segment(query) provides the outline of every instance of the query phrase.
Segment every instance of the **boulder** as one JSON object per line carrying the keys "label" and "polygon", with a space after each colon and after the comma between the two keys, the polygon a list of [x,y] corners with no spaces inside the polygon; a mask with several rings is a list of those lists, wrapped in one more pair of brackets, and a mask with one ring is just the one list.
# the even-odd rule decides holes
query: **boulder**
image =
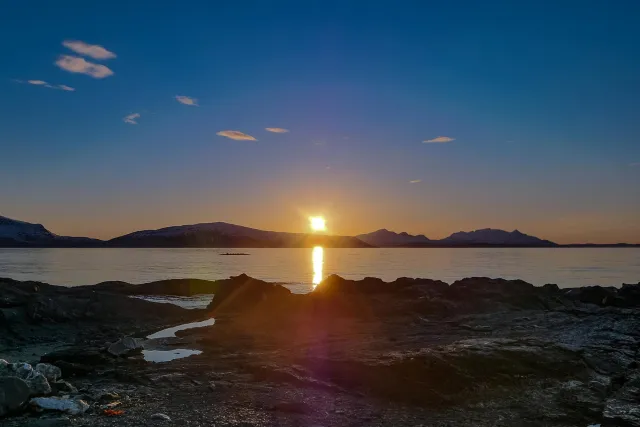
{"label": "boulder", "polygon": [[617,299],[617,289],[613,287],[591,286],[584,286],[586,287],[574,288],[569,289],[565,292],[565,296],[570,299],[584,303],[597,305],[601,306],[616,305],[615,302]]}
{"label": "boulder", "polygon": [[264,303],[271,306],[273,302],[279,302],[291,295],[291,291],[283,286],[254,279],[244,274],[229,279],[217,281],[220,287],[219,291],[208,306],[208,310],[216,312],[238,312],[253,309],[257,304]]}
{"label": "boulder", "polygon": [[25,405],[28,400],[30,395],[30,391],[29,387],[25,381],[19,378],[11,376],[13,377],[0,377],[0,417],[4,416],[11,413],[20,410]]}
{"label": "boulder", "polygon": [[131,337],[125,337],[111,344],[110,343],[107,352],[114,356],[123,357],[127,357],[132,355],[141,353],[143,349],[143,346],[140,341],[135,338]]}

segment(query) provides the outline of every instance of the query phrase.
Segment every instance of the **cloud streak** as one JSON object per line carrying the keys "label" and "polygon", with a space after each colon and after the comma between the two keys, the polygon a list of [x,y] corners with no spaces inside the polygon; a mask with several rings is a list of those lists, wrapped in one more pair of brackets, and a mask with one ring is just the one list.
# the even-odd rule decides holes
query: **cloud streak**
{"label": "cloud streak", "polygon": [[82,41],[74,40],[65,40],[62,44],[69,49],[81,55],[87,56],[99,60],[103,60],[115,58],[116,54],[106,49],[102,46],[98,45],[94,45],[88,44]]}
{"label": "cloud streak", "polygon": [[423,180],[420,179],[416,179],[418,180],[413,180],[409,181],[409,183],[414,184],[419,183]]}
{"label": "cloud streak", "polygon": [[447,143],[451,142],[455,140],[455,138],[453,138],[445,136],[438,136],[438,137],[431,139],[423,141],[423,143]]}
{"label": "cloud streak", "polygon": [[273,128],[269,127],[270,128],[265,128],[268,132],[277,133],[288,133],[289,131],[288,129],[278,128]]}
{"label": "cloud streak", "polygon": [[640,162],[632,162],[634,163],[630,163],[629,166],[632,167],[636,167],[640,166]]}
{"label": "cloud streak", "polygon": [[197,99],[186,96],[175,96],[175,99],[180,103],[191,106],[199,106],[198,101]]}
{"label": "cloud streak", "polygon": [[129,124],[136,125],[138,124],[137,119],[140,118],[140,114],[138,113],[132,113],[132,114],[125,116],[123,119],[124,122]]}
{"label": "cloud streak", "polygon": [[78,73],[85,74],[97,79],[107,78],[115,73],[112,70],[103,65],[93,63],[79,57],[68,55],[62,55],[56,60],[55,65],[64,70],[73,73]]}
{"label": "cloud streak", "polygon": [[217,135],[229,138],[235,140],[257,141],[257,139],[240,131],[227,130],[225,131],[221,131],[217,133]]}
{"label": "cloud streak", "polygon": [[26,81],[18,79],[12,79],[14,82],[22,84],[27,84],[44,87],[57,90],[70,91],[75,91],[75,88],[65,85],[52,85],[45,81],[41,80],[28,80]]}

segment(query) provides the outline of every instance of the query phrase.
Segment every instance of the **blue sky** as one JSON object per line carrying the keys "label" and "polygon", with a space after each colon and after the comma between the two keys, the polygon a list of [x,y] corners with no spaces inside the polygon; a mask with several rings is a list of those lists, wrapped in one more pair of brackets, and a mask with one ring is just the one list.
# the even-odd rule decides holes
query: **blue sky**
{"label": "blue sky", "polygon": [[[112,237],[139,229],[220,220],[261,228],[288,231],[305,231],[308,214],[326,215],[331,232],[353,234],[384,228],[441,237],[456,231],[488,227],[514,229],[561,242],[640,241],[640,54],[640,3],[626,1],[452,2],[152,2],[22,1],[5,5],[0,20],[0,183],[0,214],[42,224],[60,234]],[[237,130],[257,140],[235,140],[217,133]],[[287,128],[287,133],[268,132],[265,128]],[[449,142],[423,143],[441,137]]]}

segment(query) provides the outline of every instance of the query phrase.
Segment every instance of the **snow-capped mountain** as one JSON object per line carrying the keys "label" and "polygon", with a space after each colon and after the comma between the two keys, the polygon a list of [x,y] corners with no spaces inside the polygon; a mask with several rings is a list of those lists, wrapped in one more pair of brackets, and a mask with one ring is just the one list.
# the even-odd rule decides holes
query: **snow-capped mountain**
{"label": "snow-capped mountain", "polygon": [[73,246],[96,246],[103,242],[99,240],[81,237],[75,237],[59,236],[46,229],[43,225],[30,223],[0,216],[0,246]]}
{"label": "snow-capped mountain", "polygon": [[357,235],[357,238],[371,245],[381,247],[405,246],[409,245],[422,244],[430,243],[430,239],[423,235],[411,235],[405,232],[398,233],[385,229],[381,229],[370,233]]}

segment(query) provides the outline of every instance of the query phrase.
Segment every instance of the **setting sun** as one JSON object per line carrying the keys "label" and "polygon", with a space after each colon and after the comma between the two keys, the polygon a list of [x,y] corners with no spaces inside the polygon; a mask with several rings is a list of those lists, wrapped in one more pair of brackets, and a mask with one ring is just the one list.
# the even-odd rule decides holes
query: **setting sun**
{"label": "setting sun", "polygon": [[314,216],[316,217],[311,217],[309,218],[310,224],[311,229],[314,231],[325,231],[326,229],[326,222],[324,218],[320,216]]}

